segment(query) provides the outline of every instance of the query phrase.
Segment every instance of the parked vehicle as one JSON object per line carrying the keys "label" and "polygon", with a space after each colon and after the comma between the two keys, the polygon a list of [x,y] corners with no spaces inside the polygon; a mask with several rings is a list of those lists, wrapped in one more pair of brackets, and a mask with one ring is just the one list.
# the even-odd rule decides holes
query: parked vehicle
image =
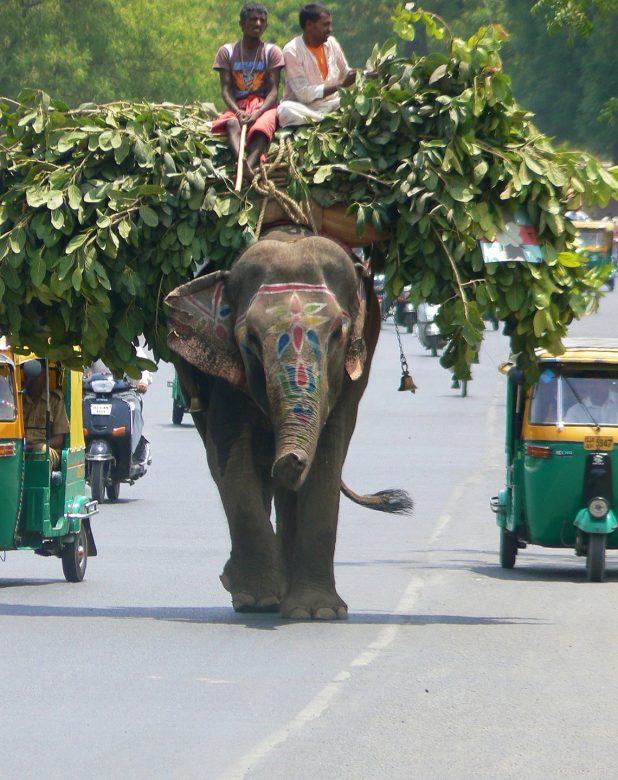
{"label": "parked vehicle", "polygon": [[177,373],[175,371],[174,379],[167,383],[172,390],[172,423],[175,425],[181,425],[184,415],[189,408],[181,388]]}
{"label": "parked vehicle", "polygon": [[618,549],[618,452],[615,446],[618,436],[618,340],[594,340],[574,339],[565,341],[565,353],[556,357],[544,351],[538,353],[540,376],[538,382],[527,391],[520,372],[511,367],[508,373],[506,400],[506,487],[490,501],[500,530],[500,565],[506,569],[513,568],[519,550],[530,544],[553,548],[574,548],[576,555],[585,557],[588,581],[604,580],[606,549]]}
{"label": "parked vehicle", "polygon": [[[97,502],[88,498],[85,493],[85,453],[82,420],[81,393],[81,374],[64,368],[59,362],[40,361],[32,355],[26,357],[14,355],[4,339],[0,339],[0,497],[0,550],[29,550],[43,556],[55,556],[61,559],[64,576],[68,582],[81,582],[86,572],[88,557],[98,555],[89,520],[97,511]],[[46,422],[42,430],[36,430],[43,443],[32,446],[24,416],[24,395],[28,382],[34,377],[43,376],[42,411]],[[69,423],[69,432],[62,435],[61,445],[53,451],[50,445],[50,398],[64,407]]]}
{"label": "parked vehicle", "polygon": [[438,326],[435,320],[439,310],[439,305],[434,305],[426,303],[420,303],[417,309],[417,333],[419,341],[424,348],[431,351],[432,356],[437,356],[439,349],[446,347],[446,341],[442,335]]}
{"label": "parked vehicle", "polygon": [[579,251],[587,257],[589,266],[599,267],[608,266],[612,269],[606,281],[609,290],[614,290],[616,267],[612,257],[614,234],[614,225],[609,221],[580,221],[574,220],[573,225],[577,228],[578,236]]}
{"label": "parked vehicle", "polygon": [[105,493],[110,501],[118,500],[121,483],[133,484],[146,473],[147,467],[151,462],[150,445],[143,435],[142,399],[127,378],[117,379],[108,374],[95,373],[83,380],[83,405],[84,431],[86,438],[86,476],[91,488],[92,497],[103,502]]}

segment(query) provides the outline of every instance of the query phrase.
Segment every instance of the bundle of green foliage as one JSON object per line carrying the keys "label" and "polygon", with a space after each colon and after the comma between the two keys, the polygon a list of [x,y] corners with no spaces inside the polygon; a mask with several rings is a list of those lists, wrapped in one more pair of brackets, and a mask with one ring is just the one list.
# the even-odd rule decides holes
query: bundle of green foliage
{"label": "bundle of green foliage", "polygon": [[[519,364],[533,380],[535,346],[557,351],[568,324],[595,306],[603,276],[588,270],[573,250],[574,230],[563,213],[585,203],[604,203],[618,192],[618,177],[587,155],[554,149],[512,98],[508,77],[500,70],[500,29],[485,28],[468,41],[451,38],[447,52],[408,59],[398,57],[393,42],[374,52],[369,66],[378,73],[344,94],[338,115],[294,133],[289,156],[287,191],[298,202],[310,196],[323,205],[344,202],[355,217],[359,234],[367,223],[391,237],[381,257],[389,286],[395,292],[411,282],[415,299],[441,303],[440,325],[451,341],[441,361],[459,376],[466,376],[483,334],[483,315],[488,313],[503,321]],[[135,372],[140,364],[133,346],[142,332],[158,356],[166,356],[164,295],[189,277],[208,257],[216,267],[227,267],[242,248],[254,239],[258,216],[253,189],[234,192],[235,165],[223,140],[209,133],[209,107],[120,103],[72,109],[41,94],[23,92],[18,103],[0,102],[0,330],[16,345],[75,364],[101,357],[112,369]],[[517,262],[484,264],[478,241],[495,238],[519,207],[537,229],[545,260],[539,265]],[[420,22],[435,39],[449,34],[434,16],[406,5],[395,12],[395,32],[408,41]]]}

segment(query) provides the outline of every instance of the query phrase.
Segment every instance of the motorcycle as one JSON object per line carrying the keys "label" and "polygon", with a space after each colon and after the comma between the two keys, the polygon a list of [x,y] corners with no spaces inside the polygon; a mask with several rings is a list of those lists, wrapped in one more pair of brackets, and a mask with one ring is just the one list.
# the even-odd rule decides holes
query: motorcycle
{"label": "motorcycle", "polygon": [[403,288],[402,292],[396,299],[394,311],[394,319],[396,324],[401,327],[405,327],[407,333],[412,333],[415,324],[417,320],[417,314],[415,305],[410,301],[409,297],[411,293],[411,286],[409,285]]}
{"label": "motorcycle", "polygon": [[426,303],[422,303],[418,305],[417,316],[417,333],[419,341],[424,348],[431,351],[433,357],[437,356],[438,350],[443,348],[447,343],[440,331],[435,319],[439,309],[439,305],[434,305]]}
{"label": "motorcycle", "polygon": [[83,381],[83,416],[86,445],[86,478],[91,488],[92,498],[103,502],[105,492],[110,501],[118,500],[121,482],[131,485],[145,474],[151,462],[150,444],[143,436],[142,400],[136,390],[126,378],[117,379],[107,374],[95,373]]}

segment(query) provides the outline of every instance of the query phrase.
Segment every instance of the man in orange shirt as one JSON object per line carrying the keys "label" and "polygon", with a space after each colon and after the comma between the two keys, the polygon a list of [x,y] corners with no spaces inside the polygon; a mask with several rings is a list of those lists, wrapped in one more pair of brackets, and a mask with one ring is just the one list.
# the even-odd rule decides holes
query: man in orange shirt
{"label": "man in orange shirt", "polygon": [[356,71],[350,68],[340,45],[332,35],[332,14],[323,6],[313,2],[300,9],[299,22],[303,32],[287,44],[283,50],[286,72],[286,84],[284,98],[277,110],[280,125],[284,127],[318,122],[327,114],[337,109],[340,101],[336,91],[342,87],[348,87],[355,83]]}

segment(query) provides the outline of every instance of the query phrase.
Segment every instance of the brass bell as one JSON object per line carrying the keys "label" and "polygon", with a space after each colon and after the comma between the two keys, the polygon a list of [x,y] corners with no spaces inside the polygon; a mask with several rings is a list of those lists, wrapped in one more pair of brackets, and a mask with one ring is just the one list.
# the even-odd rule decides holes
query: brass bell
{"label": "brass bell", "polygon": [[416,391],[417,387],[408,371],[404,371],[402,375],[400,385],[397,391],[410,391],[413,393]]}

